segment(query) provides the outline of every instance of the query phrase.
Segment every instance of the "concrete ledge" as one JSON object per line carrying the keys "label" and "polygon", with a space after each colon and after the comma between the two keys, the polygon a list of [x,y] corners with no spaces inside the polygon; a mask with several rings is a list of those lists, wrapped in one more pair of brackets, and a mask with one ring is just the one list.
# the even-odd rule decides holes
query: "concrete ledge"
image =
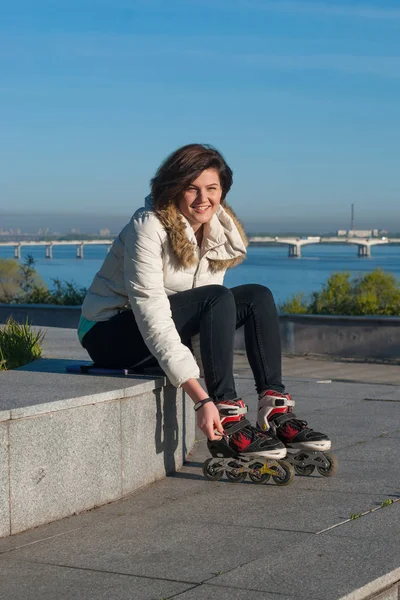
{"label": "concrete ledge", "polygon": [[[163,477],[181,467],[194,442],[194,412],[191,403],[180,390],[166,384],[163,378],[146,380],[120,377],[102,377],[51,372],[45,359],[33,363],[35,369],[0,373],[0,537],[16,533],[113,501]],[[83,388],[83,396],[76,393],[78,388]],[[21,397],[17,402],[18,389]]]}
{"label": "concrete ledge", "polygon": [[[284,354],[295,355],[315,354],[336,357],[363,359],[400,359],[400,317],[384,317],[366,316],[361,317],[339,316],[309,315],[280,315],[282,350]],[[245,348],[243,330],[239,330],[237,334],[235,348],[243,351]]]}
{"label": "concrete ledge", "polygon": [[400,568],[397,568],[389,573],[371,582],[347,595],[340,598],[339,600],[398,600],[400,597]]}
{"label": "concrete ledge", "polygon": [[290,354],[319,354],[331,356],[351,358],[368,358],[391,359],[400,358],[400,317],[356,317],[312,315],[281,315],[281,328],[283,352]]}
{"label": "concrete ledge", "polygon": [[43,304],[0,304],[0,323],[5,323],[7,319],[11,316],[18,322],[25,322],[27,318],[31,324],[37,326],[59,327],[66,328],[77,328],[79,323],[81,308],[80,306],[62,306]]}
{"label": "concrete ledge", "polygon": [[[359,316],[291,315],[280,315],[280,321],[283,353],[293,355],[316,354],[337,357],[364,359],[400,359],[400,317]],[[77,328],[80,316],[80,306],[24,305],[0,304],[0,323],[4,323],[11,314],[17,321],[23,322],[27,319],[34,325],[41,327]],[[244,350],[244,340],[243,331],[238,330],[235,345],[236,350]]]}

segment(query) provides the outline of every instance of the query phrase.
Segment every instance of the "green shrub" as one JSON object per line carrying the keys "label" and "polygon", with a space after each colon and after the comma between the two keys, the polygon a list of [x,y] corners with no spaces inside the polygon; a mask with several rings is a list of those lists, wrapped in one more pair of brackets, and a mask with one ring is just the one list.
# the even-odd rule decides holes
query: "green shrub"
{"label": "green shrub", "polygon": [[355,281],[356,291],[354,303],[354,314],[365,315],[375,314],[376,315],[389,315],[393,316],[400,315],[400,288],[399,281],[391,274],[378,269]]}
{"label": "green shrub", "polygon": [[352,278],[349,272],[337,272],[332,274],[319,292],[313,292],[310,301],[306,300],[303,294],[296,294],[280,306],[281,311],[288,314],[314,314],[337,315],[377,315],[400,316],[400,282],[390,273],[386,273],[380,268],[364,275]]}
{"label": "green shrub", "polygon": [[308,313],[308,305],[304,293],[298,293],[293,295],[289,300],[280,305],[280,310],[285,313],[292,314],[304,314]]}
{"label": "green shrub", "polygon": [[29,254],[22,265],[12,259],[5,259],[0,260],[0,302],[5,303],[28,304],[80,305],[81,305],[85,297],[87,290],[85,287],[77,287],[74,282],[62,281],[57,278],[53,279],[53,289],[48,289],[34,268],[35,262],[32,256]]}
{"label": "green shrub", "polygon": [[17,295],[20,289],[20,272],[18,263],[14,260],[10,259],[0,259],[0,302],[8,302]]}
{"label": "green shrub", "polygon": [[314,314],[353,314],[353,285],[349,272],[336,272],[330,276],[320,292],[314,292],[312,296],[311,311]]}
{"label": "green shrub", "polygon": [[76,287],[75,282],[62,281],[57,278],[52,280],[54,287],[50,292],[51,304],[64,305],[81,305],[86,295],[87,291],[86,287]]}
{"label": "green shrub", "polygon": [[14,319],[10,317],[3,328],[0,328],[0,370],[5,370],[14,369],[24,365],[38,358],[42,355],[42,350],[41,343],[44,337],[44,333],[40,330],[37,332],[33,331],[27,320],[25,324],[17,323]]}

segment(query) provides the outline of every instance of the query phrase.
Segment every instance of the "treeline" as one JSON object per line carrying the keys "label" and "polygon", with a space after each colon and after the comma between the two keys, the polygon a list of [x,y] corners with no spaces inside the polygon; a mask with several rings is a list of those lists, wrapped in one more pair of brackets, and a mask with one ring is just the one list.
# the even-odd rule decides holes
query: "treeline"
{"label": "treeline", "polygon": [[296,294],[279,306],[281,312],[291,314],[344,315],[361,316],[365,315],[400,316],[400,282],[393,274],[385,272],[381,269],[377,269],[362,276],[352,277],[349,272],[336,272],[331,275],[320,291],[312,293],[309,299],[303,294]]}
{"label": "treeline", "polygon": [[[308,297],[302,293],[295,294],[290,299],[279,306],[280,312],[288,314],[343,315],[358,316],[369,315],[400,316],[400,282],[393,274],[385,272],[380,268],[361,276],[352,277],[349,272],[336,272],[331,275],[320,291],[315,291]],[[57,278],[53,279],[51,289],[45,284],[35,269],[35,261],[29,254],[24,263],[20,264],[13,259],[0,259],[0,303],[28,304],[81,305],[87,292],[87,288],[78,286],[72,281],[63,281]]]}

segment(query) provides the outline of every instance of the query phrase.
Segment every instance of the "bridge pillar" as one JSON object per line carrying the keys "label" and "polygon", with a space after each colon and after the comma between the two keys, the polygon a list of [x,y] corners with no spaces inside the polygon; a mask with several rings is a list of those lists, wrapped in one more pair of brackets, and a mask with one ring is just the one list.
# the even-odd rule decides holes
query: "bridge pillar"
{"label": "bridge pillar", "polygon": [[361,257],[370,257],[371,255],[371,249],[369,245],[358,245],[358,256]]}
{"label": "bridge pillar", "polygon": [[289,245],[289,249],[288,256],[291,257],[301,257],[301,246],[298,244],[291,244]]}
{"label": "bridge pillar", "polygon": [[48,259],[52,259],[53,257],[53,251],[52,253],[53,248],[52,244],[49,244],[45,246],[45,257]]}
{"label": "bridge pillar", "polygon": [[77,246],[76,251],[76,255],[77,259],[83,259],[84,257],[84,244],[82,243],[78,245]]}
{"label": "bridge pillar", "polygon": [[20,260],[21,256],[21,247],[20,245],[16,245],[14,248],[14,257],[18,260]]}

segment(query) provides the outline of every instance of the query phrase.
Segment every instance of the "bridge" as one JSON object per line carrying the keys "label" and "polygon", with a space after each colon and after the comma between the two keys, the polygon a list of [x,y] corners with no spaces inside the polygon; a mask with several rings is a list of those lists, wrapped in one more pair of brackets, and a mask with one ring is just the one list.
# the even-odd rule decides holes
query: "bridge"
{"label": "bridge", "polygon": [[345,244],[356,245],[358,248],[358,256],[363,258],[371,256],[371,247],[376,245],[387,244],[400,244],[400,238],[375,238],[339,237],[309,236],[305,238],[297,237],[298,238],[280,237],[270,237],[254,236],[249,238],[249,243],[254,245],[266,243],[271,243],[281,245],[288,245],[289,249],[288,256],[294,258],[301,257],[301,248],[306,245],[315,244]]}
{"label": "bridge", "polygon": [[[315,244],[348,244],[358,246],[358,257],[371,257],[371,246],[386,244],[400,244],[400,238],[374,238],[340,237],[308,236],[304,238],[298,237],[278,237],[254,236],[249,238],[249,244],[254,245],[268,243],[288,246],[288,256],[294,258],[301,257],[301,248],[306,245]],[[98,240],[79,240],[57,241],[20,241],[0,242],[0,246],[10,247],[14,247],[14,257],[20,260],[21,254],[21,247],[44,246],[45,250],[45,257],[49,259],[53,259],[53,246],[76,246],[76,256],[79,260],[84,258],[84,246],[95,245],[106,246],[108,252],[114,240],[106,239]]]}
{"label": "bridge", "polygon": [[53,246],[76,246],[76,256],[79,260],[84,258],[84,245],[98,245],[107,246],[107,250],[108,252],[114,240],[69,240],[67,241],[42,241],[0,242],[0,246],[9,246],[14,247],[14,257],[19,260],[21,256],[21,247],[43,246],[45,247],[45,257],[49,259],[53,259]]}

